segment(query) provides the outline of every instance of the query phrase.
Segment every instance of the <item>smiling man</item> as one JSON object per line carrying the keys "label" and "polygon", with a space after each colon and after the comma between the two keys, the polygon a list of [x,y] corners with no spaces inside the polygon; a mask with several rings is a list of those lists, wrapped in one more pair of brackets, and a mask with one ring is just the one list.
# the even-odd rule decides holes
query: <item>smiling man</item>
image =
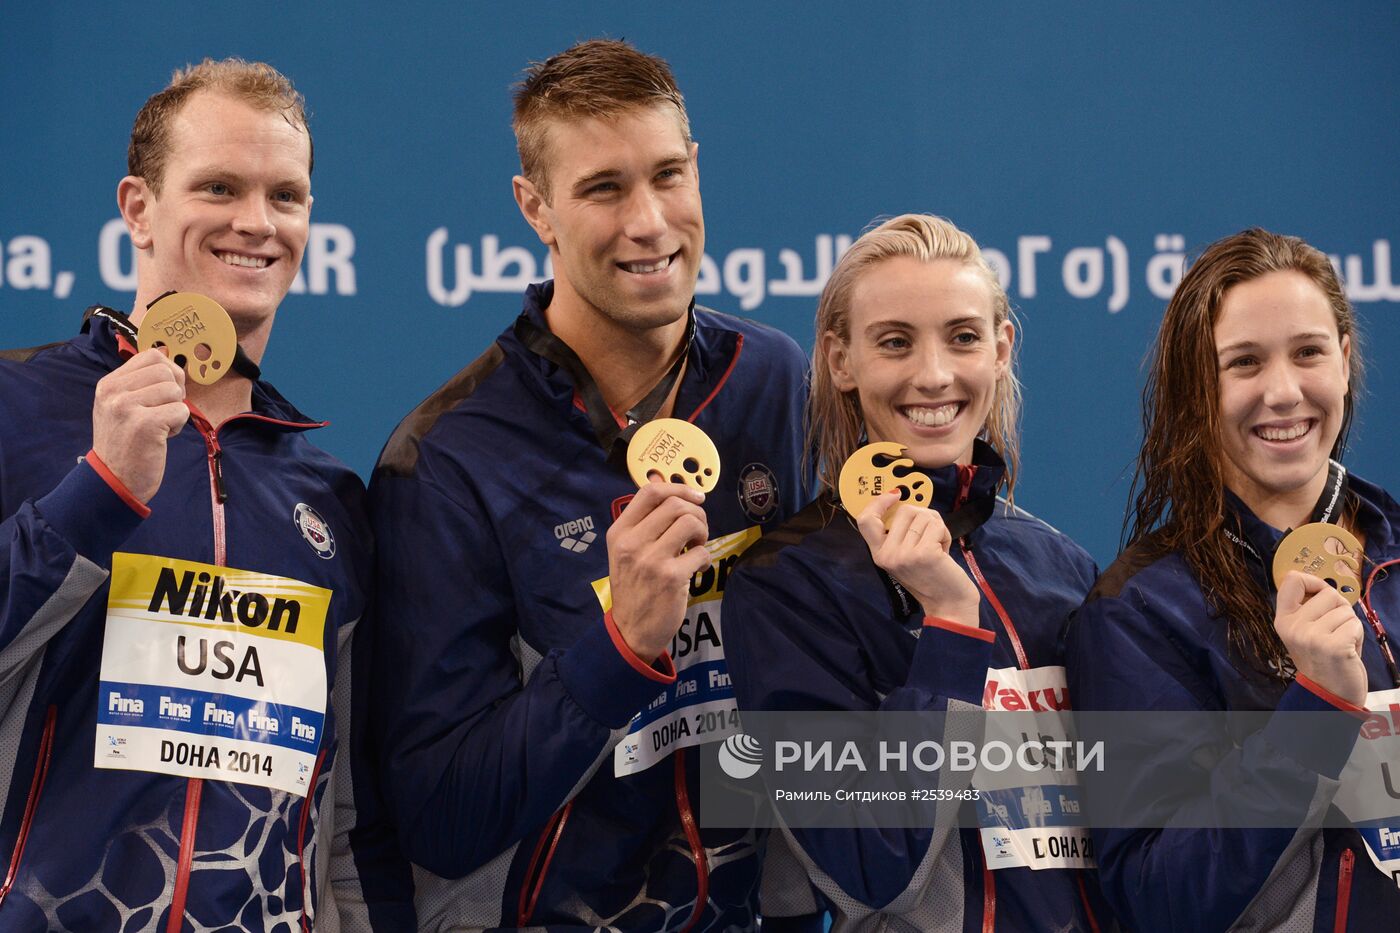
{"label": "smiling man", "polygon": [[[725,666],[719,603],[729,568],[742,550],[806,501],[800,436],[805,360],[793,341],[770,329],[694,306],[693,296],[705,245],[697,155],[680,93],[666,64],[619,41],[587,41],[530,68],[516,92],[514,125],[523,169],[512,185],[521,213],[550,252],[555,279],[529,288],[521,315],[488,350],[410,414],[386,445],[370,489],[380,543],[381,629],[374,651],[372,751],[402,847],[414,862],[421,930],[511,927],[627,930],[753,929],[761,840],[753,830],[710,830],[697,825],[697,746],[729,735],[737,721]],[[621,460],[636,427],[659,416],[690,420],[714,439],[720,454],[719,486],[706,495],[680,483],[656,481],[638,491]]]}
{"label": "smiling man", "polygon": [[[320,819],[337,743],[330,691],[337,662],[365,605],[370,543],[362,483],[350,470],[306,441],[305,432],[318,427],[260,379],[259,368],[279,305],[294,279],[308,239],[312,150],[301,94],[266,64],[231,59],[188,67],[145,103],[136,119],[117,199],[136,251],[137,295],[130,316],[100,305],[87,309],[79,337],[0,357],[0,736],[7,751],[0,772],[1,915],[5,929],[168,931],[223,928],[306,929],[318,919],[325,852]],[[138,352],[138,328],[166,292],[199,292],[226,308],[239,344],[225,377],[207,386],[158,348]],[[215,326],[198,307],[185,318],[192,331]],[[190,366],[223,363],[195,346]]]}

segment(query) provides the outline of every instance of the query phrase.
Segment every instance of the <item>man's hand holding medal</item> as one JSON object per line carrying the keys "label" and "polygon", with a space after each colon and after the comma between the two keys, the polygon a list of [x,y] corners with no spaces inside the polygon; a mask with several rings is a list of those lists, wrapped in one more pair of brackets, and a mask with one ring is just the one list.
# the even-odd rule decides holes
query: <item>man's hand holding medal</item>
{"label": "man's hand holding medal", "polygon": [[708,520],[702,506],[707,493],[718,483],[720,463],[716,446],[702,430],[685,421],[667,418],[649,421],[633,437],[627,449],[627,467],[639,490],[606,534],[614,621],[630,650],[649,664],[666,650],[685,617],[692,577],[710,564],[710,554],[704,546],[709,537]]}

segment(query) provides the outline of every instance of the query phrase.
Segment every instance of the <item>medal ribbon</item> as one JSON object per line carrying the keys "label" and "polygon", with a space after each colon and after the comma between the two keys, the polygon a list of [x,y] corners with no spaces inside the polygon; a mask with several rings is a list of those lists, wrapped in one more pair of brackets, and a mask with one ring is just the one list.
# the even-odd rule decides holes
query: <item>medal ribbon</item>
{"label": "medal ribbon", "polygon": [[556,365],[569,374],[582,401],[598,441],[608,456],[609,463],[624,465],[627,445],[640,427],[655,418],[676,385],[693,341],[695,329],[693,306],[688,313],[688,322],[680,353],[659,382],[634,406],[625,413],[627,424],[621,425],[604,398],[596,382],[574,350],[554,334],[538,325],[522,312],[514,324],[514,334],[526,348]]}
{"label": "medal ribbon", "polygon": [[[1324,522],[1336,523],[1333,519],[1339,511],[1344,500],[1347,487],[1347,470],[1339,463],[1329,459],[1327,477],[1323,492],[1316,503],[1309,519],[1309,523]],[[1227,539],[1246,552],[1264,569],[1265,577],[1271,579],[1267,563],[1255,547],[1236,532],[1227,527],[1222,530]]]}

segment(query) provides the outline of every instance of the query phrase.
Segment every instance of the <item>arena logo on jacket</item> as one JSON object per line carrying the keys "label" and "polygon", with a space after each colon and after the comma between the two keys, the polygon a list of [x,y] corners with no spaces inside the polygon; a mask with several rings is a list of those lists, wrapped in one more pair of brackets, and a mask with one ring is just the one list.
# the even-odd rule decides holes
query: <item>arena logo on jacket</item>
{"label": "arena logo on jacket", "polygon": [[1058,868],[1093,868],[1095,864],[1092,840],[1085,823],[1074,762],[1065,757],[1073,751],[1069,695],[1064,667],[1051,666],[1027,669],[1011,668],[988,670],[982,707],[996,716],[989,716],[984,744],[999,740],[1016,749],[1031,741],[1040,747],[1043,782],[1026,786],[1024,773],[991,771],[983,764],[974,775],[973,784],[980,792],[977,805],[986,864],[993,870],[1026,867],[1035,870]]}
{"label": "arena logo on jacket", "polygon": [[1351,820],[1363,839],[1369,856],[1377,868],[1400,884],[1400,753],[1400,688],[1369,692],[1365,705],[1371,714],[1361,728],[1359,738],[1340,778],[1340,785],[1335,800],[1337,807]]}
{"label": "arena logo on jacket", "polygon": [[[762,536],[758,527],[715,538],[706,543],[712,562],[692,579],[686,616],[668,649],[678,677],[629,723],[627,733],[614,750],[614,770],[617,777],[640,772],[665,759],[673,750],[724,739],[738,730],[738,712],[724,654],[721,620],[721,601],[729,573],[742,554]],[[609,578],[592,583],[604,612],[612,608]]]}
{"label": "arena logo on jacket", "polygon": [[306,796],[323,733],[328,696],[323,637],[332,591],[288,578],[165,557],[116,552],[113,557],[99,688],[94,766],[239,782]]}

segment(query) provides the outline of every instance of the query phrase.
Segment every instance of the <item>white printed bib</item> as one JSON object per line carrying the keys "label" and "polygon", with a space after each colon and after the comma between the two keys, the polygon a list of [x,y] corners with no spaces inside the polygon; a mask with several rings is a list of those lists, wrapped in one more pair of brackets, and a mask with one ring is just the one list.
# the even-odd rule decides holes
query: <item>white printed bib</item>
{"label": "white printed bib", "polygon": [[1352,822],[1364,840],[1368,854],[1376,867],[1400,884],[1400,688],[1369,693],[1364,706],[1373,713],[1363,725],[1356,744],[1340,779],[1341,785],[1334,802]]}
{"label": "white printed bib", "polygon": [[972,784],[979,790],[978,810],[985,861],[991,870],[1026,866],[1034,870],[1095,867],[1092,839],[1084,822],[1076,773],[1066,755],[1073,739],[1068,687],[1063,666],[1049,666],[1023,670],[1014,667],[989,671],[984,689],[984,709],[998,714],[990,719],[985,741],[1001,740],[1014,749],[1029,741],[1038,741],[1045,750],[1045,782],[1031,786],[1018,786],[1015,778],[979,766]]}
{"label": "white printed bib", "polygon": [[324,730],[327,696],[323,635],[332,591],[283,577],[163,557],[118,552],[113,559],[100,679],[94,766],[101,768],[135,770],[252,784],[306,796]]}
{"label": "white printed bib", "polygon": [[[762,536],[758,526],[714,539],[705,544],[712,564],[693,578],[686,616],[669,649],[678,677],[629,723],[627,733],[614,750],[614,772],[617,777],[640,772],[665,759],[676,749],[722,740],[738,730],[738,713],[724,654],[721,624],[721,602],[728,573],[741,554]],[[605,613],[613,607],[608,577],[592,584]]]}

